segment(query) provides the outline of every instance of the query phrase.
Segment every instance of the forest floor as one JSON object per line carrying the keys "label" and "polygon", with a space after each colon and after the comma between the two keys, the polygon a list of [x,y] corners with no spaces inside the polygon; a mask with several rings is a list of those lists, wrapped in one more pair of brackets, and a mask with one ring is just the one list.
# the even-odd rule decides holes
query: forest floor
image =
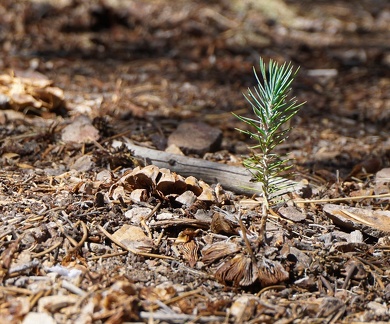
{"label": "forest floor", "polygon": [[[390,6],[388,0],[328,1],[199,1],[178,0],[26,1],[3,0],[0,4],[0,211],[0,321],[6,323],[125,323],[328,323],[387,322],[390,318],[390,168]],[[259,249],[254,245],[260,221],[261,197],[232,190],[237,179],[222,185],[201,178],[198,171],[206,160],[230,167],[239,167],[252,141],[234,129],[246,127],[231,114],[253,115],[242,93],[256,85],[252,67],[258,68],[259,57],[293,64],[301,69],[293,85],[293,95],[305,105],[291,123],[293,131],[276,152],[294,159],[294,179],[300,187],[273,204],[267,227],[267,244]],[[170,159],[171,170],[150,163],[149,156],[135,156],[128,143],[160,151],[173,151],[200,166],[182,174]],[[187,150],[171,144],[171,135],[186,122],[196,126]],[[223,137],[204,151],[190,150],[196,143],[209,140],[216,132]]]}

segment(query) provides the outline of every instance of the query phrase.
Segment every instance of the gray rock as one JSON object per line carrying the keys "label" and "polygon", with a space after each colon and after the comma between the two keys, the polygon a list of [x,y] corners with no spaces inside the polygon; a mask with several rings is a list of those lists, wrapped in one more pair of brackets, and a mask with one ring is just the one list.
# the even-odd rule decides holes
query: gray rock
{"label": "gray rock", "polygon": [[186,154],[192,153],[195,154],[202,155],[208,152],[213,152],[219,149],[221,144],[222,138],[222,133],[220,130],[203,123],[184,122],[180,124],[176,130],[169,136],[168,141],[168,146],[173,144],[177,146]]}
{"label": "gray rock", "polygon": [[[384,168],[376,173],[375,178],[374,187],[374,191],[376,195],[386,194],[389,192],[390,186],[390,168]],[[390,197],[385,197],[383,198],[377,198],[383,201],[389,201]]]}
{"label": "gray rock", "polygon": [[90,143],[99,140],[99,131],[93,126],[91,121],[88,117],[84,116],[78,116],[74,121],[63,129],[61,137],[62,141],[66,143]]}
{"label": "gray rock", "polygon": [[294,207],[281,207],[278,211],[282,216],[294,222],[298,222],[302,221],[306,219],[306,216],[296,208]]}

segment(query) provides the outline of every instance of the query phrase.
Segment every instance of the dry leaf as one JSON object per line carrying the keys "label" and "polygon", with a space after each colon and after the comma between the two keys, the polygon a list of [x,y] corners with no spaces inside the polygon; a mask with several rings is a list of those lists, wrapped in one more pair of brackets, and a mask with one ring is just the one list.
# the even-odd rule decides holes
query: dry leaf
{"label": "dry leaf", "polygon": [[133,201],[138,202],[143,202],[147,201],[149,197],[148,192],[146,189],[136,189],[131,192],[130,197]]}
{"label": "dry leaf", "polygon": [[226,213],[215,212],[213,215],[211,224],[210,228],[212,232],[217,233],[233,234],[232,235],[239,233],[238,232],[239,225],[237,221],[231,218],[228,218]]}
{"label": "dry leaf", "polygon": [[2,162],[2,164],[7,165],[15,165],[19,162],[20,158],[20,155],[16,153],[12,152],[7,152],[3,154],[2,154],[1,158]]}
{"label": "dry leaf", "polygon": [[192,191],[188,190],[184,192],[174,200],[179,203],[185,207],[190,207],[197,199],[196,195],[195,195]]}
{"label": "dry leaf", "polygon": [[19,163],[17,164],[18,168],[23,169],[33,169],[34,167],[28,164],[24,163]]}
{"label": "dry leaf", "polygon": [[289,279],[289,274],[283,267],[279,262],[266,259],[267,258],[263,258],[258,264],[258,278],[262,286],[268,286],[272,285],[277,284],[286,280]]}
{"label": "dry leaf", "polygon": [[218,242],[210,245],[206,245],[202,250],[201,252],[202,256],[202,260],[206,265],[210,264],[219,259],[234,253],[236,253],[240,251],[240,249],[238,245],[234,243],[230,242]]}
{"label": "dry leaf", "polygon": [[114,185],[110,188],[109,193],[109,197],[110,197],[114,200],[118,200],[121,196],[122,198],[126,196],[126,194],[125,190],[123,186],[118,186]]}
{"label": "dry leaf", "polygon": [[165,168],[160,168],[159,171],[160,169],[161,176],[157,184],[156,189],[157,190],[161,192],[165,195],[172,194],[181,194],[185,191],[187,186],[183,177]]}
{"label": "dry leaf", "polygon": [[0,262],[0,282],[2,283],[4,278],[7,274],[9,269],[14,255],[18,249],[19,247],[19,243],[20,239],[18,239],[18,240],[10,244],[7,249],[4,250],[1,255]]}
{"label": "dry leaf", "polygon": [[124,316],[128,322],[135,322],[139,321],[139,301],[136,295],[136,289],[133,284],[128,281],[119,280],[109,288],[95,294],[93,298],[94,311],[99,310],[98,314],[95,313],[94,319],[96,321],[97,315],[104,316],[101,318],[105,318],[104,313],[110,314],[110,318],[104,320],[104,323],[124,323]]}
{"label": "dry leaf", "polygon": [[8,75],[6,74],[0,75],[0,94],[4,95],[7,99],[6,101],[11,108],[15,110],[22,110],[27,107],[32,107],[40,109],[52,110],[63,106],[64,102],[64,92],[59,88],[51,86],[52,82],[47,77],[36,71],[23,71],[25,72],[15,71],[14,75]]}
{"label": "dry leaf", "polygon": [[147,253],[151,252],[154,246],[152,240],[145,235],[141,228],[132,225],[124,224],[120,229],[115,232],[112,236],[121,243],[127,248],[135,251],[136,252],[140,252]]}
{"label": "dry leaf", "polygon": [[216,198],[214,190],[206,183],[204,181],[200,180],[199,183],[202,189],[202,193],[198,196],[198,200],[201,200],[207,202],[216,202]]}
{"label": "dry leaf", "polygon": [[152,210],[153,209],[151,209],[147,207],[134,207],[125,212],[125,217],[130,219],[132,223],[138,225],[140,224],[142,220],[146,219],[150,214]]}
{"label": "dry leaf", "polygon": [[226,192],[225,191],[221,185],[222,184],[217,183],[214,190],[215,194],[218,204],[223,205],[228,201],[230,200],[230,198],[231,194]]}
{"label": "dry leaf", "polygon": [[69,166],[70,171],[71,170],[75,170],[81,172],[86,172],[92,170],[92,169],[95,165],[95,164],[91,155],[83,155],[79,157]]}
{"label": "dry leaf", "polygon": [[198,260],[198,244],[193,240],[190,241],[186,243],[184,243],[178,244],[178,248],[180,252],[181,252],[184,259],[189,262],[190,267],[194,267],[195,265]]}
{"label": "dry leaf", "polygon": [[231,283],[235,286],[248,286],[252,284],[256,281],[257,277],[257,266],[252,262],[251,258],[242,254],[238,254],[228,261],[223,263],[216,271],[215,276],[218,280],[224,283]]}
{"label": "dry leaf", "polygon": [[180,232],[174,244],[177,244],[186,243],[192,240],[198,235],[199,231],[199,229],[195,230],[191,228],[186,228],[186,229]]}
{"label": "dry leaf", "polygon": [[137,167],[130,173],[122,177],[118,182],[120,184],[124,184],[127,190],[142,189],[153,190],[156,186],[156,182],[160,172],[158,166],[150,165],[143,168]]}
{"label": "dry leaf", "polygon": [[202,192],[203,189],[202,188],[199,184],[198,180],[194,177],[192,176],[190,176],[185,179],[185,183],[187,184],[187,189],[191,191],[197,196],[199,196]]}

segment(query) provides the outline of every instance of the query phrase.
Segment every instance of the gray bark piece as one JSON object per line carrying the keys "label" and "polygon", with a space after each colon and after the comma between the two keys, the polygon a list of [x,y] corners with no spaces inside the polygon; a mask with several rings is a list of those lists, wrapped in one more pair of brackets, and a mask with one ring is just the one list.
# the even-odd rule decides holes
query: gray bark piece
{"label": "gray bark piece", "polygon": [[[240,194],[252,195],[257,193],[261,195],[262,191],[260,183],[255,182],[251,182],[252,176],[248,170],[240,166],[235,166],[194,158],[172,154],[136,145],[128,140],[125,144],[129,150],[133,151],[133,155],[141,158],[149,164],[153,164],[160,168],[167,168],[185,177],[193,176],[210,184],[220,183],[224,189]],[[113,147],[119,147],[124,143],[119,141],[113,141]],[[293,190],[292,186],[287,190],[281,190],[285,193]],[[280,192],[274,194],[278,195]]]}
{"label": "gray bark piece", "polygon": [[[246,194],[251,195],[262,192],[260,184],[255,182],[251,182],[251,173],[243,167],[228,165],[220,163],[168,153],[136,145],[130,142],[125,143],[128,149],[132,151],[134,156],[142,158],[149,164],[153,164],[160,168],[167,168],[185,177],[189,176],[193,176],[210,184],[220,183],[224,189],[232,191],[239,194]],[[121,146],[123,142],[116,141],[112,142],[114,147]]]}
{"label": "gray bark piece", "polygon": [[325,204],[322,209],[326,215],[333,220],[334,223],[345,228],[356,230],[358,230],[364,233],[377,238],[381,237],[388,236],[390,232],[390,211],[375,210],[345,206],[333,204]]}

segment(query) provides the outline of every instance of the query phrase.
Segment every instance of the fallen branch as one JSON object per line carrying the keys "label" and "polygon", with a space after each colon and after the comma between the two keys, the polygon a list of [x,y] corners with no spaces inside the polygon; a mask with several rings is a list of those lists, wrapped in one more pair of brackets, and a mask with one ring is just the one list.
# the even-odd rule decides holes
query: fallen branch
{"label": "fallen branch", "polygon": [[[261,185],[255,182],[251,182],[252,176],[250,172],[243,167],[228,165],[220,163],[208,161],[201,159],[178,155],[143,147],[136,145],[129,141],[125,143],[127,148],[133,152],[134,156],[139,157],[147,162],[147,164],[153,164],[160,168],[166,168],[183,176],[193,176],[208,183],[221,184],[224,189],[240,194],[252,195],[261,192]],[[120,146],[123,142],[114,141],[114,146]]]}

